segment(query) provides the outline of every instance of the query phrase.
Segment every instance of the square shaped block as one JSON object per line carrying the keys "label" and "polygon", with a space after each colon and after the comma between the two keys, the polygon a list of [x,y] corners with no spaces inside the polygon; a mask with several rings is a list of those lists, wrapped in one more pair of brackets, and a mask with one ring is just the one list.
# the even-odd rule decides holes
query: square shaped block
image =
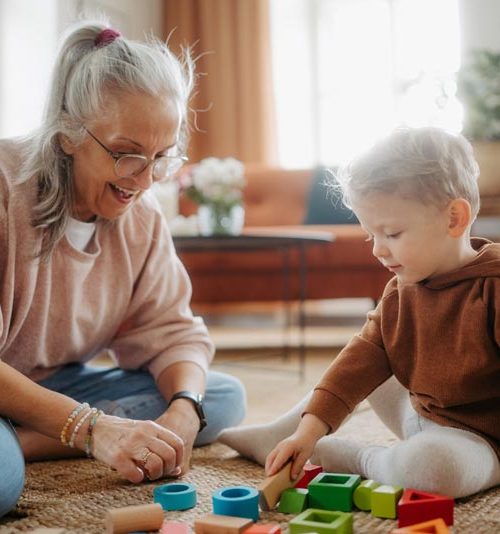
{"label": "square shaped block", "polygon": [[295,487],[286,489],[281,495],[278,508],[278,511],[282,513],[297,514],[308,508],[308,490],[303,488],[297,488]]}
{"label": "square shaped block", "polygon": [[194,530],[196,534],[240,534],[252,525],[253,521],[248,518],[244,518],[214,514],[208,514],[200,518],[195,519],[194,526]]}
{"label": "square shaped block", "polygon": [[353,494],[356,487],[360,484],[361,478],[359,475],[332,473],[323,472],[316,476],[308,485],[309,495],[309,506],[312,508],[348,512],[352,511]]}
{"label": "square shaped block", "polygon": [[159,534],[189,534],[190,529],[188,523],[177,521],[171,521],[165,520],[162,525],[161,530],[160,528]]}
{"label": "square shaped block", "polygon": [[402,527],[429,520],[438,518],[442,518],[447,525],[453,525],[454,503],[454,499],[450,497],[441,495],[424,492],[408,488],[404,490],[403,494],[398,504],[398,526]]}
{"label": "square shaped block", "polygon": [[317,533],[318,534],[352,534],[353,522],[353,518],[352,513],[348,513],[337,511],[311,509],[307,509],[288,523],[289,530],[289,534]]}
{"label": "square shaped block", "polygon": [[355,489],[353,495],[353,501],[355,506],[359,509],[365,511],[371,511],[371,497],[372,491],[376,488],[380,486],[380,483],[367,479],[369,480],[363,480]]}
{"label": "square shaped block", "polygon": [[381,485],[373,490],[371,494],[372,514],[373,516],[381,518],[395,519],[397,516],[397,504],[403,493],[403,488],[399,486]]}
{"label": "square shaped block", "polygon": [[281,528],[279,524],[275,523],[255,523],[245,530],[243,534],[281,534]]}

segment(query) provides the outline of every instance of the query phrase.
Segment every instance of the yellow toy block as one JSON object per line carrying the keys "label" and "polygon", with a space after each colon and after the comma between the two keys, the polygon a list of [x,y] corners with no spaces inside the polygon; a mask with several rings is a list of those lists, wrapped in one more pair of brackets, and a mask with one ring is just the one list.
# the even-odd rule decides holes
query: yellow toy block
{"label": "yellow toy block", "polygon": [[353,501],[355,506],[360,510],[367,511],[371,511],[371,495],[373,490],[380,486],[379,483],[372,480],[364,480],[355,488],[353,495]]}
{"label": "yellow toy block", "polygon": [[381,485],[373,490],[371,494],[371,504],[372,510],[371,512],[373,516],[381,518],[395,519],[397,516],[397,504],[403,493],[403,488],[399,486]]}
{"label": "yellow toy block", "polygon": [[196,534],[240,534],[254,523],[251,519],[232,516],[228,516],[215,514],[209,514],[205,516],[197,519],[194,521],[194,529]]}

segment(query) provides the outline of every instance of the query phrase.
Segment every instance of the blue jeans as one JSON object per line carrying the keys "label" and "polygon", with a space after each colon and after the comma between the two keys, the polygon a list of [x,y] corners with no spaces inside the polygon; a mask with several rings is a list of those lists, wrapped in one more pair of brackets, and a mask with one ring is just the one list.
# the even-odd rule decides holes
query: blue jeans
{"label": "blue jeans", "polygon": [[[154,420],[166,411],[167,403],[158,390],[152,376],[146,371],[135,371],[110,368],[96,367],[76,363],[67,366],[39,383],[44,387],[64,394],[80,402],[87,402],[91,405],[101,409],[107,414],[139,420]],[[225,428],[239,424],[245,415],[246,407],[246,399],[244,387],[238,379],[230,375],[210,370],[207,377],[207,386],[205,394],[204,409],[208,424],[199,434],[195,443],[196,447],[213,442],[221,431]]]}
{"label": "blue jeans", "polygon": [[22,491],[24,485],[25,471],[25,467],[23,455],[17,436],[11,424],[7,420],[0,418],[0,518],[14,507]]}

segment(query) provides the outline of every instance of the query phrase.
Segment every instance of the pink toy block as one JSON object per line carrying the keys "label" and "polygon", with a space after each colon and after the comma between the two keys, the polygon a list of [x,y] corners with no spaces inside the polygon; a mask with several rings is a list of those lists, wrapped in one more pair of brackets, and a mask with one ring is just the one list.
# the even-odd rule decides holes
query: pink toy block
{"label": "pink toy block", "polygon": [[454,502],[453,498],[446,496],[424,492],[412,489],[405,489],[401,498],[398,504],[398,526],[402,527],[438,518],[442,518],[447,525],[453,525]]}
{"label": "pink toy block", "polygon": [[281,528],[279,524],[275,523],[255,523],[243,532],[243,534],[281,534]]}
{"label": "pink toy block", "polygon": [[323,472],[323,468],[321,466],[312,464],[310,463],[305,464],[303,470],[304,472],[304,476],[300,478],[294,486],[296,488],[300,488],[307,489],[307,486],[311,480],[315,478],[319,473]]}
{"label": "pink toy block", "polygon": [[417,524],[412,525],[405,527],[392,530],[390,534],[415,534],[419,533],[426,534],[449,534],[449,530],[446,524],[442,518],[438,518],[432,520]]}
{"label": "pink toy block", "polygon": [[189,534],[189,525],[186,523],[178,521],[164,521],[160,530],[158,534]]}

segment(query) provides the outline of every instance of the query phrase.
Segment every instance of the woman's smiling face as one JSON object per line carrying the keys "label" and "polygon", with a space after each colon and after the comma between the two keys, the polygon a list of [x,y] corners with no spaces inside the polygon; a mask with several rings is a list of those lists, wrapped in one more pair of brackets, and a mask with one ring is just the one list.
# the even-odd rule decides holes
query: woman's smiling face
{"label": "woman's smiling face", "polygon": [[[116,92],[110,94],[105,102],[103,117],[84,125],[100,142],[113,152],[117,153],[142,155],[152,159],[172,153],[178,141],[181,116],[178,107],[172,99],[165,96],[152,96],[141,92],[133,93]],[[67,140],[63,141],[63,150],[73,158],[73,173],[75,196],[72,216],[83,221],[93,220],[96,216],[108,219],[114,219],[124,213],[153,183],[152,164],[148,165],[139,175],[129,178],[118,178],[115,173],[115,161],[91,135],[87,134],[82,143],[74,144]]]}

